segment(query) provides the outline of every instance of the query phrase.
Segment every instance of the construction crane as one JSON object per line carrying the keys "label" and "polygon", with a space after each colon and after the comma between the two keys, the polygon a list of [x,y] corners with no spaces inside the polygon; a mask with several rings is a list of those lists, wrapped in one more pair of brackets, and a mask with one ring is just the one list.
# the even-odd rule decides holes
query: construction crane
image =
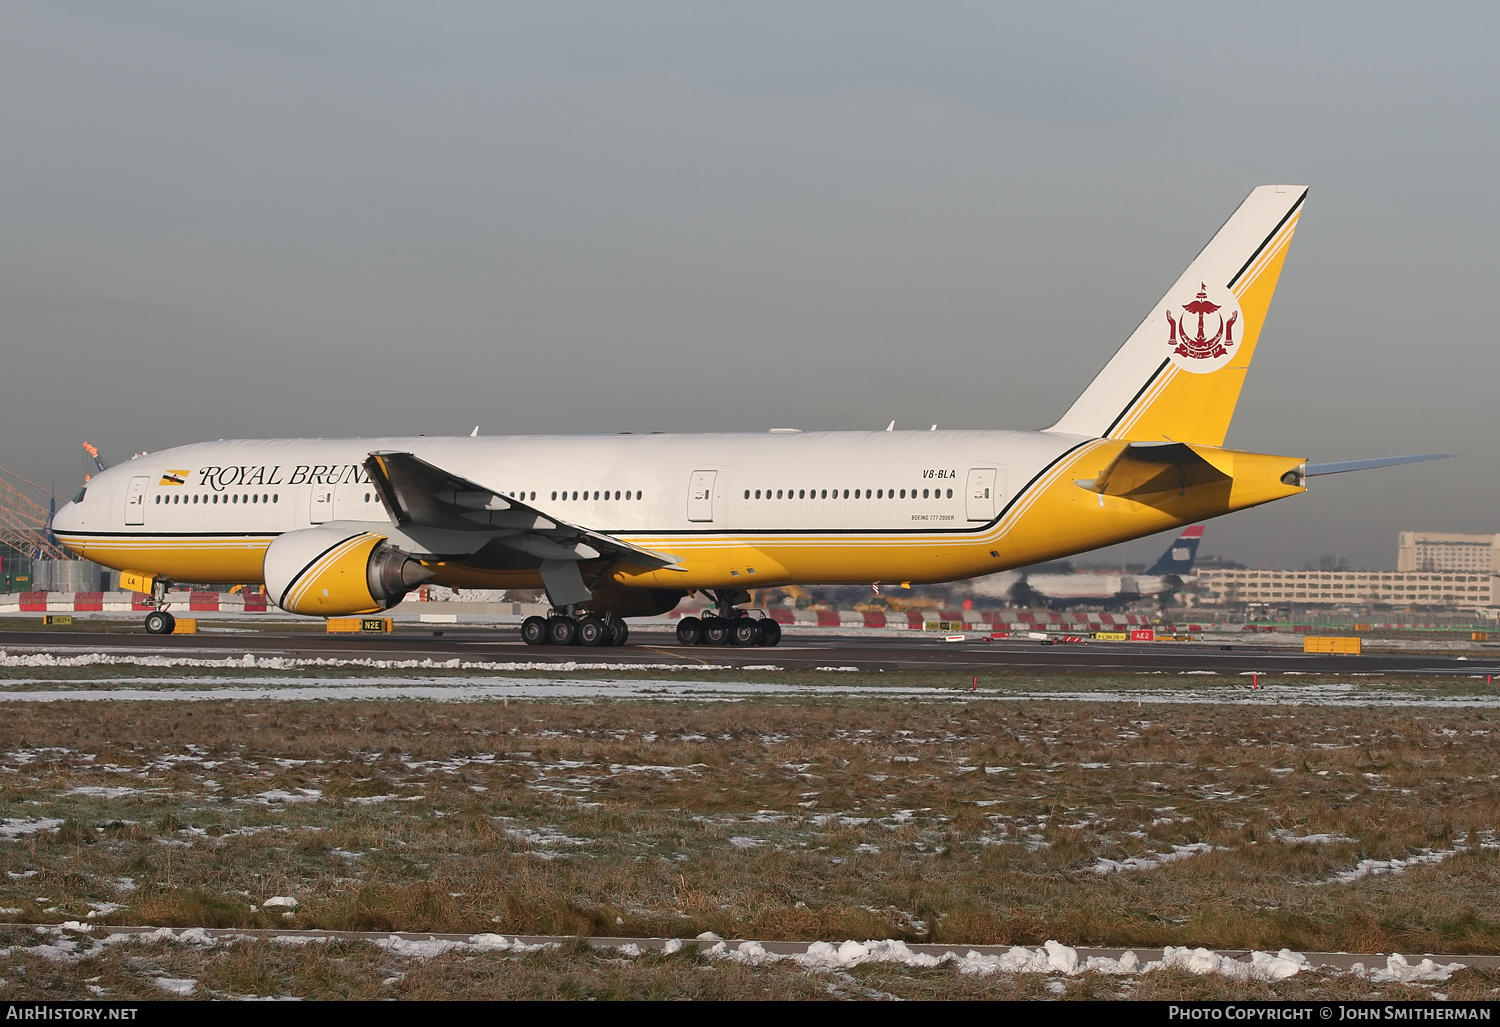
{"label": "construction crane", "polygon": [[49,531],[51,515],[48,510],[26,496],[16,483],[28,485],[51,496],[52,492],[0,466],[0,545],[12,549],[26,557],[59,560],[76,559],[73,555],[56,543]]}

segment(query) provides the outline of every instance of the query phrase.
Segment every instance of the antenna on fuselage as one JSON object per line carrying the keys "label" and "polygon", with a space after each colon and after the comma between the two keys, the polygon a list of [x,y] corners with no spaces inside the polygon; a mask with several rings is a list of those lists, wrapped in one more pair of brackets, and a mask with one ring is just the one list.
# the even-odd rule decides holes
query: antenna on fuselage
{"label": "antenna on fuselage", "polygon": [[888,425],[885,431],[889,432],[893,431],[896,423],[894,418]]}
{"label": "antenna on fuselage", "polygon": [[477,437],[479,429],[479,425],[476,425],[470,434],[470,437]]}

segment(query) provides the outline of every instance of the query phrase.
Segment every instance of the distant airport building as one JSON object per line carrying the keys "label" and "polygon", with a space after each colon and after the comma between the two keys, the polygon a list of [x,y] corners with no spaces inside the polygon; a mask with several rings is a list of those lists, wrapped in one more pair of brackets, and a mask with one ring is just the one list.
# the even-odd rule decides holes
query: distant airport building
{"label": "distant airport building", "polygon": [[1353,571],[1200,569],[1199,584],[1204,603],[1247,603],[1309,605],[1350,603],[1401,606],[1437,606],[1472,609],[1493,606],[1496,577],[1486,567],[1480,573],[1459,573],[1412,571]]}
{"label": "distant airport building", "polygon": [[1397,570],[1405,572],[1423,571],[1500,573],[1500,535],[1488,534],[1463,534],[1404,531],[1399,533]]}

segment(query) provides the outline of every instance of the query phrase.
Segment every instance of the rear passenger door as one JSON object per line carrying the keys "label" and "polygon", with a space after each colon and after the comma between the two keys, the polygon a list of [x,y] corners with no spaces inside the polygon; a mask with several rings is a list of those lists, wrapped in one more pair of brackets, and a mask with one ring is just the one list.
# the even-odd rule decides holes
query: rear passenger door
{"label": "rear passenger door", "polygon": [[688,521],[693,522],[712,522],[714,518],[714,494],[716,479],[716,470],[698,470],[691,473],[688,500]]}
{"label": "rear passenger door", "polygon": [[976,468],[969,471],[966,495],[966,516],[969,521],[990,521],[996,516],[997,502],[997,488],[998,468]]}

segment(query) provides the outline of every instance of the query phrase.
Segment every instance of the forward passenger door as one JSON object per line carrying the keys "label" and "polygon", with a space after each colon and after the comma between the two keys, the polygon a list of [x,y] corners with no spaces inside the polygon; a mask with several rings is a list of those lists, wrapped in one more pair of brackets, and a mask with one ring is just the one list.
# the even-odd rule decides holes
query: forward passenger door
{"label": "forward passenger door", "polygon": [[136,476],[131,478],[128,489],[125,507],[125,517],[124,521],[127,526],[136,525],[144,525],[145,505],[145,500],[151,476]]}

